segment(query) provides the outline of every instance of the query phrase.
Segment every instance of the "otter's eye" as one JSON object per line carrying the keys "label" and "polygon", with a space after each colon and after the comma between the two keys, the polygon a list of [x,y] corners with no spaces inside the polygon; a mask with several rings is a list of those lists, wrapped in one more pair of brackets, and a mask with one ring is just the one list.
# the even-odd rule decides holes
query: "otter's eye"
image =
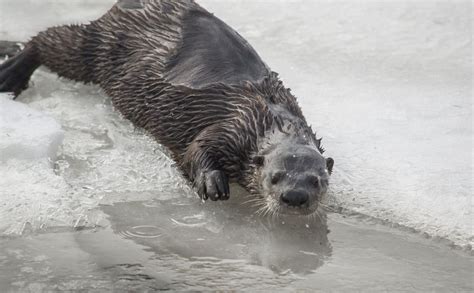
{"label": "otter's eye", "polygon": [[273,184],[277,184],[282,178],[284,174],[282,172],[278,172],[274,174],[273,175],[271,179],[271,183]]}
{"label": "otter's eye", "polygon": [[320,181],[318,177],[316,176],[310,176],[309,179],[312,184],[316,187],[319,187],[320,183]]}
{"label": "otter's eye", "polygon": [[320,183],[318,178],[314,178],[316,179],[313,181],[313,183],[315,187],[319,187]]}

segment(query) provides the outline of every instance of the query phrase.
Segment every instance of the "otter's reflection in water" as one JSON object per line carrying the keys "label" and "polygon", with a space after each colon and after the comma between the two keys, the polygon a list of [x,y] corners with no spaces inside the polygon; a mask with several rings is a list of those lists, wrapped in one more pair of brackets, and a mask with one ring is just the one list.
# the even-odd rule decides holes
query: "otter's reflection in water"
{"label": "otter's reflection in water", "polygon": [[290,272],[302,274],[309,273],[323,265],[324,261],[332,252],[327,236],[327,226],[324,214],[300,217],[292,215],[281,215],[270,218],[256,215],[256,209],[246,204],[246,196],[234,195],[229,202],[200,204],[195,198],[183,198],[178,195],[176,199],[165,201],[139,202],[121,203],[102,207],[103,211],[108,214],[114,232],[141,245],[148,247],[157,254],[162,255],[175,254],[193,261],[203,261],[238,260],[268,268],[278,273],[286,273]]}

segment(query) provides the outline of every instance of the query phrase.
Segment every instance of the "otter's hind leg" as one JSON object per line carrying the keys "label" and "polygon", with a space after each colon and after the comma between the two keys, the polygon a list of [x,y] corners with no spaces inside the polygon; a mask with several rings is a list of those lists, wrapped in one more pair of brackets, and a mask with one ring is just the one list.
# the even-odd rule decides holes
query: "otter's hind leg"
{"label": "otter's hind leg", "polygon": [[95,40],[93,36],[96,32],[91,27],[91,25],[63,25],[65,26],[53,27],[41,32],[30,41],[37,51],[39,55],[42,66],[43,65],[60,76],[76,81],[88,83],[95,82],[95,75],[94,68],[98,53],[97,48],[101,46],[100,41]]}
{"label": "otter's hind leg", "polygon": [[0,65],[0,92],[10,92],[14,93],[15,97],[28,87],[29,80],[34,71],[39,67],[40,63],[37,52],[35,50],[32,46],[27,46],[24,50],[20,52]]}

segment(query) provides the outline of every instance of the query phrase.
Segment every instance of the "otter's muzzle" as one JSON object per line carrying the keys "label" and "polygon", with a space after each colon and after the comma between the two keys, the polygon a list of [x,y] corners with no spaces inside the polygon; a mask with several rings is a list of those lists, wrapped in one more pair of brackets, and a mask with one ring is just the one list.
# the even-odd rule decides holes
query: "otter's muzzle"
{"label": "otter's muzzle", "polygon": [[308,205],[309,201],[309,196],[307,192],[296,190],[292,190],[282,194],[280,199],[282,203],[283,203],[289,206],[296,207],[305,207]]}

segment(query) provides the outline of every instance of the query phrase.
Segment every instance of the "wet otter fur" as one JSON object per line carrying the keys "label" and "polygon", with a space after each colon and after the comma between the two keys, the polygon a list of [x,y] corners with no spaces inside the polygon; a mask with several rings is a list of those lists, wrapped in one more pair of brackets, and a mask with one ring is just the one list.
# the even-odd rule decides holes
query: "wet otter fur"
{"label": "wet otter fur", "polygon": [[50,28],[32,38],[21,52],[0,65],[0,92],[12,92],[17,96],[27,87],[31,74],[42,64],[62,77],[86,83],[98,84],[111,98],[116,109],[137,126],[145,129],[161,143],[170,149],[184,174],[194,184],[201,199],[226,200],[229,196],[229,182],[237,182],[248,190],[263,209],[284,212],[311,213],[326,190],[334,161],[323,157],[323,148],[305,119],[296,99],[273,72],[268,68],[255,51],[239,34],[192,0],[120,0],[102,18],[85,25],[71,25]]}

